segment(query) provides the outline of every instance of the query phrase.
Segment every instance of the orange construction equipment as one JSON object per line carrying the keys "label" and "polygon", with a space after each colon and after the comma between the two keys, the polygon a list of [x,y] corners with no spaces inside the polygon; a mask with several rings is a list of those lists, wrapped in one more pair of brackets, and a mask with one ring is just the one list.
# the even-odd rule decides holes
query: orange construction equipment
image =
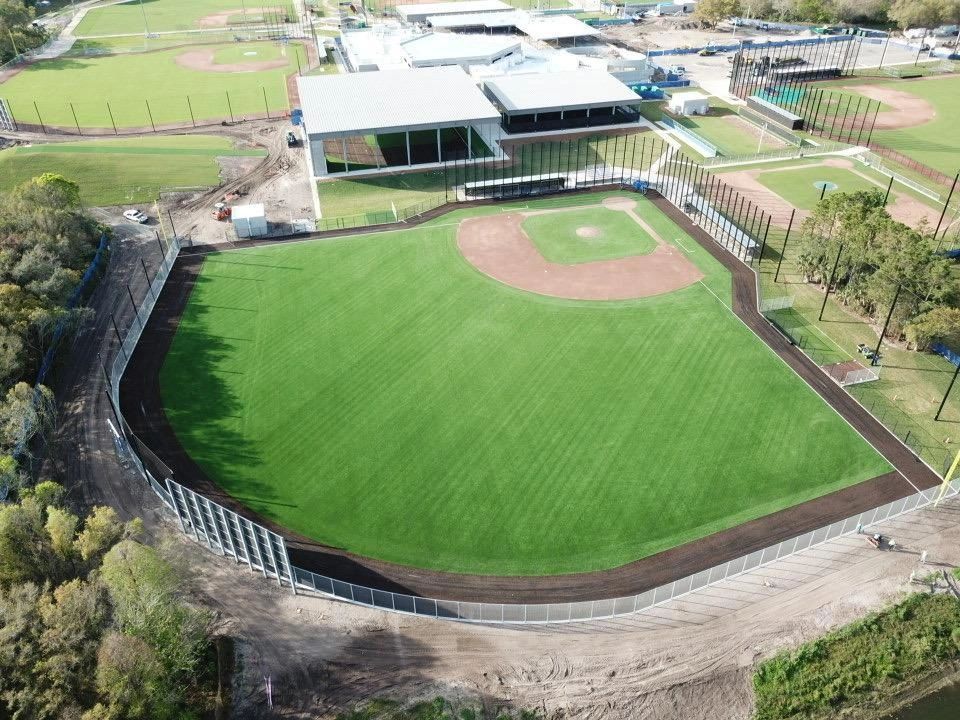
{"label": "orange construction equipment", "polygon": [[231,208],[223,203],[217,203],[214,207],[212,215],[217,221],[226,221],[230,219],[232,212]]}

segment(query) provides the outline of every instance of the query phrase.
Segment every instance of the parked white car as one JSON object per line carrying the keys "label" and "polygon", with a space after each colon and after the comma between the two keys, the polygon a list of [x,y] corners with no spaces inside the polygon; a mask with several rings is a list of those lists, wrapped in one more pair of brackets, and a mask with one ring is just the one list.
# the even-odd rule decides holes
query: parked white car
{"label": "parked white car", "polygon": [[149,216],[137,209],[130,209],[123,212],[123,217],[130,221],[143,224],[148,222]]}

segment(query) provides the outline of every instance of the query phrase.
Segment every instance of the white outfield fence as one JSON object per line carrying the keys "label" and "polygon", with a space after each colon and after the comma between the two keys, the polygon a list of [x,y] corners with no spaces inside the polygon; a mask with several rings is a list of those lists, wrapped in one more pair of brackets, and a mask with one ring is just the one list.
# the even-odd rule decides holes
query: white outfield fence
{"label": "white outfield fence", "polygon": [[[120,410],[119,383],[180,251],[180,242],[175,239],[168,247],[157,272],[132,316],[107,372],[109,398],[120,427],[116,445],[121,460],[129,459],[134,467],[176,519],[183,532],[212,551],[295,592],[306,592],[377,609],[454,621],[501,624],[532,624],[565,623],[609,618],[637,613],[846,535],[933,504],[941,490],[937,487],[863,512],[631,596],[588,601],[539,604],[481,603],[429,598],[366,587],[316,573],[292,565],[284,537],[177,483],[165,465],[131,432]],[[681,210],[690,197],[690,187],[679,183],[672,189],[665,185],[660,193]],[[722,245],[742,245],[741,229],[734,236],[717,240]],[[944,498],[960,495],[960,478],[952,483]],[[705,198],[698,196],[696,212],[703,214]],[[705,217],[720,215],[708,207]],[[725,226],[725,218],[717,222]]]}

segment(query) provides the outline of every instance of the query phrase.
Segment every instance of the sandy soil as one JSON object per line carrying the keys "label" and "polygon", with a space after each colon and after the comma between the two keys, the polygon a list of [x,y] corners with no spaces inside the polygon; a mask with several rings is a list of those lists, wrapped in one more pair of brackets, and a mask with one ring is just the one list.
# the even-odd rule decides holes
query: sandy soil
{"label": "sandy soil", "polygon": [[[525,216],[543,213],[508,213],[500,215],[471,218],[462,222],[458,229],[458,247],[465,258],[481,272],[510,286],[547,296],[586,300],[619,300],[645,297],[671,292],[688,286],[703,278],[702,273],[677,249],[652,233],[657,242],[657,249],[646,255],[568,265],[549,262],[540,253],[520,226]],[[629,209],[629,214],[649,232],[653,229],[648,227]],[[580,236],[595,237],[600,233],[596,228],[580,228],[595,233]]]}
{"label": "sandy soil", "polygon": [[926,100],[910,93],[892,88],[874,85],[856,85],[845,88],[884,103],[895,109],[880,112],[877,116],[874,128],[878,130],[907,128],[921,125],[930,121],[936,116],[935,108]]}
{"label": "sandy soil", "polygon": [[175,62],[182,67],[197,71],[227,73],[254,72],[287,67],[289,61],[285,58],[279,58],[272,60],[220,64],[214,62],[214,49],[198,49],[183,52],[175,57]]}

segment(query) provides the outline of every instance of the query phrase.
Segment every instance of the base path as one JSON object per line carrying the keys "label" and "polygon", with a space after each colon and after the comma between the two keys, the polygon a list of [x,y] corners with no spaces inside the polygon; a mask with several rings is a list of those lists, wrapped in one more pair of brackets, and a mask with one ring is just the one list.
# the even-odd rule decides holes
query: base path
{"label": "base path", "polygon": [[884,86],[870,85],[847,86],[847,89],[890,106],[893,110],[882,110],[877,116],[873,129],[878,130],[909,128],[926,123],[934,119],[936,112],[932,104],[926,100],[910,93]]}
{"label": "base path", "polygon": [[288,58],[279,58],[271,60],[259,61],[253,60],[241,63],[214,63],[214,51],[210,49],[200,49],[183,52],[175,57],[175,62],[182,67],[192,70],[210,72],[234,73],[239,72],[255,72],[287,67],[289,63]]}
{"label": "base path", "polygon": [[679,290],[701,280],[704,275],[679,250],[661,241],[653,252],[645,255],[568,265],[548,262],[520,227],[525,215],[521,213],[510,214],[471,218],[460,223],[457,240],[459,249],[467,260],[482,273],[512,287],[548,296],[581,300],[621,300],[647,297]]}

